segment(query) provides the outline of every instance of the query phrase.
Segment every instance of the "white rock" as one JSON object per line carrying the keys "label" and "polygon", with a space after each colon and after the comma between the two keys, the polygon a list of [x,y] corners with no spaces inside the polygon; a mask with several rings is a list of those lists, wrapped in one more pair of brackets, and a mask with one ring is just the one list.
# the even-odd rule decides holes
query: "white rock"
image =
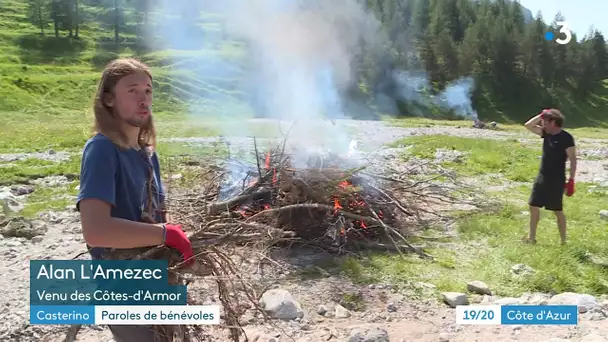
{"label": "white rock", "polygon": [[260,299],[260,305],[271,317],[284,320],[290,320],[303,317],[303,312],[300,305],[292,296],[289,292],[283,289],[272,289],[265,292]]}
{"label": "white rock", "polygon": [[524,293],[520,298],[520,302],[521,304],[542,305],[547,305],[550,298],[550,295],[541,293]]}
{"label": "white rock", "polygon": [[599,303],[597,301],[595,297],[587,294],[579,294],[570,292],[566,292],[554,296],[549,300],[548,304],[553,305],[577,305],[579,313],[584,313],[595,308],[599,307]]}
{"label": "white rock", "polygon": [[480,302],[481,305],[491,305],[496,299],[496,297],[488,295],[484,295],[482,298],[482,300]]}
{"label": "white rock", "polygon": [[23,209],[24,205],[17,200],[17,199],[8,188],[4,188],[0,193],[0,205],[2,208],[2,213],[7,216],[12,213],[17,212]]}
{"label": "white rock", "polygon": [[511,272],[515,275],[523,276],[528,275],[535,272],[535,270],[529,266],[524,264],[516,264],[511,267]]}
{"label": "white rock", "polygon": [[362,329],[359,328],[352,330],[350,335],[347,342],[390,342],[388,334],[386,330],[380,328]]}
{"label": "white rock", "polygon": [[442,294],[444,302],[451,306],[453,308],[454,308],[459,305],[469,305],[469,301],[467,296],[463,293],[451,292],[443,292]]}
{"label": "white rock", "polygon": [[608,220],[608,210],[600,210],[599,214],[602,219],[607,220]]}
{"label": "white rock", "polygon": [[11,192],[16,196],[20,196],[29,194],[33,192],[34,191],[34,187],[30,185],[16,185],[11,188]]}
{"label": "white rock", "polygon": [[337,318],[347,318],[351,316],[351,312],[350,311],[339,304],[336,304],[334,308],[334,316]]}
{"label": "white rock", "polygon": [[474,293],[482,295],[492,295],[492,293],[488,286],[488,285],[481,281],[472,281],[467,284],[467,290]]}
{"label": "white rock", "polygon": [[494,302],[495,305],[515,305],[520,304],[520,300],[519,298],[509,297],[504,297],[506,298],[501,298],[495,301]]}

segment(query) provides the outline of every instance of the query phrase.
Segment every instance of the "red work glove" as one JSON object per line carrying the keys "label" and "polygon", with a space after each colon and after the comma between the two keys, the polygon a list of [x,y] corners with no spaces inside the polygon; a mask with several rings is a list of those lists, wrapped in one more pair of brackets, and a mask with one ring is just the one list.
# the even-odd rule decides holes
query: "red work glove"
{"label": "red work glove", "polygon": [[182,229],[182,225],[169,224],[165,224],[165,235],[164,244],[169,247],[177,249],[181,253],[186,266],[191,266],[195,260],[193,254],[192,246],[190,241]]}
{"label": "red work glove", "polygon": [[547,113],[551,111],[548,109],[543,109],[540,114],[540,119],[543,120],[544,120],[544,116],[546,112]]}
{"label": "red work glove", "polygon": [[566,192],[566,196],[572,196],[575,192],[575,184],[574,179],[570,179],[565,185]]}

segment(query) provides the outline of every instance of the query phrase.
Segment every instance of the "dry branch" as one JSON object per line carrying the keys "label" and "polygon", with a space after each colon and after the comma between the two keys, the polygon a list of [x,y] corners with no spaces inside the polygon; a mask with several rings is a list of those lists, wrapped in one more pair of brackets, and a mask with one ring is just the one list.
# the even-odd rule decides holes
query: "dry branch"
{"label": "dry branch", "polygon": [[213,203],[207,206],[207,215],[215,215],[222,211],[230,211],[230,209],[236,205],[240,205],[248,201],[256,201],[265,199],[269,200],[270,195],[271,195],[270,191],[262,191],[254,193],[243,195],[225,201]]}

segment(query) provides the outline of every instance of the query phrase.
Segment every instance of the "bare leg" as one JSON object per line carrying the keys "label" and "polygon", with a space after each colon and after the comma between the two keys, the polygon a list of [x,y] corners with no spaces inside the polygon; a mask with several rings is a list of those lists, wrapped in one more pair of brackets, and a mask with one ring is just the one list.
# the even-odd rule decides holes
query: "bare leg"
{"label": "bare leg", "polygon": [[555,211],[555,217],[556,215],[561,241],[561,243],[564,244],[566,243],[566,218],[563,212],[564,211]]}
{"label": "bare leg", "polygon": [[540,217],[540,208],[538,207],[530,206],[530,218],[529,237],[529,241],[533,243],[537,242],[536,241],[536,233],[537,227]]}

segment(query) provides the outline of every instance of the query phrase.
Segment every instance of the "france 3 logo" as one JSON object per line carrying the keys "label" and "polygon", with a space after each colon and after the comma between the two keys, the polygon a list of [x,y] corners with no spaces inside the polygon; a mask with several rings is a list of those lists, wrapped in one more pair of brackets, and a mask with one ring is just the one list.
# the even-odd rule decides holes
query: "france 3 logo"
{"label": "france 3 logo", "polygon": [[[564,21],[560,21],[556,22],[556,24],[559,28],[559,34],[555,40],[554,37],[555,39],[555,35],[554,33],[550,31],[545,33],[545,38],[547,41],[551,41],[556,40],[554,41],[559,44],[562,45],[568,44],[571,41],[572,35],[571,31],[568,26],[568,24]],[[563,39],[559,36],[563,36],[562,35],[566,37]]]}

